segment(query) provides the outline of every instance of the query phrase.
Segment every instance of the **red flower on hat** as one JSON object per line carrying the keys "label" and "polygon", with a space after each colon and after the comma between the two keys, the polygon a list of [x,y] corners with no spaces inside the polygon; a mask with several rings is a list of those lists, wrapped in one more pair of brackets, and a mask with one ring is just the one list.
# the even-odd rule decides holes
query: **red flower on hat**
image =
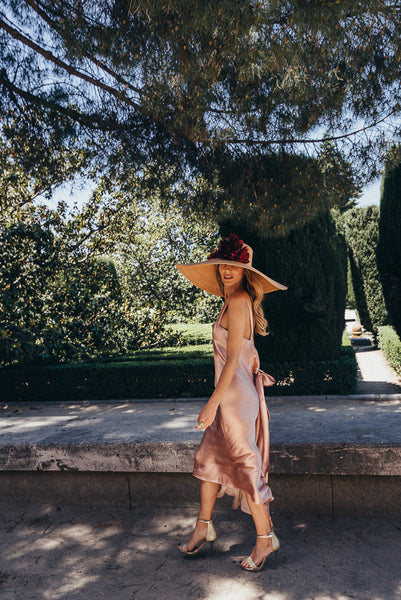
{"label": "red flower on hat", "polygon": [[230,233],[228,237],[222,239],[219,244],[217,250],[211,253],[208,257],[208,259],[217,258],[245,263],[249,263],[249,253],[243,242],[236,234]]}

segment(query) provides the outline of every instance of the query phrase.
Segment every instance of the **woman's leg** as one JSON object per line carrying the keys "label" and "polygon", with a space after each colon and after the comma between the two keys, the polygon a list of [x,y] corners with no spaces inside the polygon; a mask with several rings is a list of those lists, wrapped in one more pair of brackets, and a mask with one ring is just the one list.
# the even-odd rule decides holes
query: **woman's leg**
{"label": "woman's leg", "polygon": [[[219,484],[213,482],[201,481],[200,492],[200,508],[198,518],[204,520],[210,520],[211,518],[219,487]],[[187,546],[187,550],[192,550],[197,544],[200,541],[206,537],[207,528],[207,524],[197,520],[195,527],[189,539]],[[182,544],[178,547],[181,547],[185,544]]]}
{"label": "woman's leg", "polygon": [[[247,492],[246,497],[255,526],[257,535],[265,535],[271,531],[273,524],[269,514],[264,504],[256,504],[251,497]],[[252,551],[251,556],[257,566],[262,562],[264,557],[271,553],[273,549],[271,538],[265,539],[261,539],[257,537],[255,546]],[[245,558],[240,565],[244,567],[247,566],[247,561]]]}

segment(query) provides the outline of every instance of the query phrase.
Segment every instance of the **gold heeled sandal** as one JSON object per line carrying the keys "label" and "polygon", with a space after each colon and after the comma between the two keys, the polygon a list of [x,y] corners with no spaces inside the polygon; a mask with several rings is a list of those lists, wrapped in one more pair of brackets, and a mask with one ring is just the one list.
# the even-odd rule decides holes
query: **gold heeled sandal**
{"label": "gold heeled sandal", "polygon": [[267,539],[272,538],[272,551],[265,557],[263,559],[259,565],[256,565],[252,557],[248,556],[245,560],[246,560],[249,566],[241,566],[242,569],[253,572],[260,571],[263,569],[266,559],[274,554],[275,562],[275,567],[276,567],[278,551],[280,547],[280,543],[272,528],[272,530],[267,534],[265,535],[257,535],[258,538],[263,539]]}
{"label": "gold heeled sandal", "polygon": [[212,520],[205,520],[198,518],[197,520],[200,522],[208,525],[206,535],[206,537],[201,539],[195,546],[193,549],[189,550],[187,548],[187,544],[184,544],[182,548],[178,547],[179,551],[188,556],[193,556],[197,554],[205,544],[209,542],[211,544],[210,551],[212,551],[214,542],[217,538],[217,534],[214,528]]}

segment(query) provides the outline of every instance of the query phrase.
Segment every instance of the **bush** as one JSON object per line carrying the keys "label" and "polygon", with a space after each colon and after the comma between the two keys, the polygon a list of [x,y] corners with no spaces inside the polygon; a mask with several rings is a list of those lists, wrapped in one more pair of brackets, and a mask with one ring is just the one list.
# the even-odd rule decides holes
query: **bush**
{"label": "bush", "polygon": [[[202,349],[196,350],[192,348],[190,353],[179,355],[178,350],[167,358],[157,359],[153,353],[142,353],[140,359],[118,362],[100,362],[63,365],[28,367],[10,367],[2,370],[0,384],[0,393],[3,402],[20,401],[68,401],[83,400],[200,397],[210,396],[214,388],[214,374],[213,357],[202,355]],[[277,384],[267,391],[267,395],[348,394],[355,390],[357,368],[353,348],[345,348],[338,359],[322,361],[276,363],[272,362],[262,364],[262,368],[276,378]]]}
{"label": "bush", "polygon": [[284,238],[260,240],[253,230],[234,220],[224,223],[223,230],[226,235],[230,230],[235,232],[254,248],[254,266],[281,283],[288,285],[288,291],[279,291],[265,295],[264,308],[269,324],[270,332],[266,337],[256,336],[255,342],[262,360],[266,362],[279,361],[290,363],[296,361],[325,360],[339,357],[343,330],[347,279],[346,247],[343,238],[338,232],[332,215],[326,212],[313,219],[309,224],[292,232]]}
{"label": "bush", "polygon": [[265,365],[265,370],[275,377],[277,383],[271,390],[270,395],[316,395],[331,394],[346,395],[351,394],[355,391],[357,379],[357,366],[354,351],[350,349],[342,352],[339,358],[322,361],[304,361],[293,363],[270,363]]}
{"label": "bush", "polygon": [[401,158],[401,148],[390,151],[383,177],[380,207],[379,238],[377,249],[377,259],[386,305],[391,322],[399,336],[401,336]]}
{"label": "bush", "polygon": [[379,328],[379,344],[387,361],[397,374],[401,377],[401,340],[392,326],[384,326]]}
{"label": "bush", "polygon": [[365,328],[377,336],[379,327],[385,325],[389,322],[377,265],[376,253],[379,231],[379,207],[373,206],[364,208],[355,208],[346,212],[340,219],[348,248],[352,276],[352,280],[358,314],[361,322]]}
{"label": "bush", "polygon": [[66,234],[68,223],[51,211],[40,207],[26,214],[23,221],[10,220],[0,227],[0,365],[54,363],[77,359],[83,359],[132,351],[145,345],[172,343],[178,336],[166,329],[166,316],[147,305],[135,305],[124,298],[113,261],[101,256],[88,257],[84,247],[80,247],[76,240]]}

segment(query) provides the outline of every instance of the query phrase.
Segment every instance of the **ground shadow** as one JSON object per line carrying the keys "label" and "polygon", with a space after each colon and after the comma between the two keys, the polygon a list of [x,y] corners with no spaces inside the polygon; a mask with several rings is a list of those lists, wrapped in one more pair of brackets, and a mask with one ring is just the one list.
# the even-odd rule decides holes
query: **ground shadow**
{"label": "ground shadow", "polygon": [[0,560],[0,592],[6,599],[36,600],[172,600],[180,597],[209,600],[222,600],[228,596],[234,600],[346,600],[351,597],[360,600],[395,600],[401,598],[401,580],[398,557],[401,538],[400,528],[396,522],[345,518],[334,520],[327,517],[275,517],[277,533],[282,543],[277,569],[268,566],[260,573],[252,574],[240,570],[237,559],[251,550],[254,535],[250,518],[237,511],[218,513],[214,516],[219,536],[213,556],[204,555],[194,560],[184,559],[174,546],[188,535],[193,523],[193,509],[170,510],[162,514],[143,513],[115,508],[91,509],[87,507],[26,505],[21,507],[3,506],[0,524],[0,535],[3,551]]}

